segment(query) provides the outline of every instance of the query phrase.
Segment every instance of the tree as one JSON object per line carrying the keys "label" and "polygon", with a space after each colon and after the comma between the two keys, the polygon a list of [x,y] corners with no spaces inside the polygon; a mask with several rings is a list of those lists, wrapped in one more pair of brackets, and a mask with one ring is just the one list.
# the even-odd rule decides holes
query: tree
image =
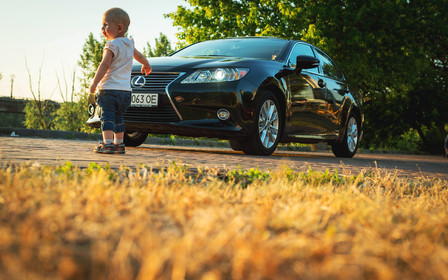
{"label": "tree", "polygon": [[90,33],[83,46],[82,54],[80,55],[80,59],[78,62],[78,66],[82,69],[83,76],[81,79],[81,86],[87,91],[90,85],[91,80],[94,78],[96,71],[100,64],[102,59],[103,51],[106,41],[104,37],[100,40],[95,39],[93,34]]}
{"label": "tree", "polygon": [[173,20],[174,24],[184,30],[177,34],[182,43],[190,44],[202,40],[239,36],[275,36],[283,38],[303,39],[318,46],[331,55],[347,75],[351,82],[366,98],[365,111],[366,118],[364,144],[379,146],[414,128],[420,136],[425,150],[434,152],[441,151],[443,140],[440,136],[446,134],[444,126],[448,119],[447,101],[448,55],[448,1],[426,0],[399,0],[395,1],[373,0],[369,1],[355,0],[253,0],[222,0],[219,4],[211,0],[185,0],[190,4],[190,8],[179,6],[177,11],[166,15]]}
{"label": "tree", "polygon": [[62,103],[58,109],[53,116],[54,118],[54,129],[59,130],[70,131],[85,132],[89,132],[93,131],[86,125],[86,120],[88,119],[87,106],[87,102],[82,94],[77,102],[70,101]]}
{"label": "tree", "polygon": [[149,42],[147,42],[147,46],[143,48],[143,52],[144,56],[149,57],[157,57],[166,56],[173,52],[173,49],[169,40],[167,36],[162,33],[160,33],[158,38],[155,39],[155,46],[153,50]]}
{"label": "tree", "polygon": [[284,38],[300,38],[307,29],[307,22],[303,20],[303,9],[300,8],[305,1],[265,0],[223,0],[218,3],[212,0],[204,0],[200,1],[190,0],[186,0],[193,9],[190,9],[179,5],[176,12],[170,13],[165,15],[173,20],[174,25],[181,27],[182,31],[177,34],[178,39],[181,40],[180,44],[184,43],[189,44],[205,40],[229,37],[246,36],[276,36]]}
{"label": "tree", "polygon": [[319,0],[308,6],[309,17],[314,19],[318,37],[324,38],[322,46],[337,60],[354,83],[369,101],[365,106],[366,120],[366,142],[373,145],[383,144],[384,139],[390,140],[412,128],[417,131],[423,143],[423,149],[432,152],[442,152],[443,135],[446,134],[444,126],[448,119],[446,107],[447,102],[448,38],[448,19],[445,15],[448,11],[448,1],[423,0],[405,1],[328,1]]}
{"label": "tree", "polygon": [[0,81],[3,77],[1,73],[0,72]]}
{"label": "tree", "polygon": [[26,128],[35,129],[54,129],[54,114],[58,109],[58,103],[50,100],[34,100],[27,103],[24,109],[25,115],[25,119],[24,124]]}

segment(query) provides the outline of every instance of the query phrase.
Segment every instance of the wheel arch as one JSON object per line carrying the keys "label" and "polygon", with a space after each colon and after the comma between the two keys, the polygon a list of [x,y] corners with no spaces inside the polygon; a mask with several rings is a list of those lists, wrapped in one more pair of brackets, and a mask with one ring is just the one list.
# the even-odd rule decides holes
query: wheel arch
{"label": "wheel arch", "polygon": [[360,105],[356,100],[351,94],[347,94],[349,95],[346,95],[342,103],[341,108],[341,113],[338,122],[339,122],[340,130],[338,135],[336,139],[337,142],[342,141],[345,134],[347,124],[349,120],[350,115],[354,115],[359,123],[360,129],[362,128],[363,124],[363,117]]}
{"label": "wheel arch", "polygon": [[[353,105],[349,112],[348,117],[350,114],[354,114],[359,122],[359,128],[362,129],[363,125],[363,119],[360,108],[354,105]],[[348,118],[347,116],[347,120],[348,122]]]}
{"label": "wheel arch", "polygon": [[285,126],[286,124],[287,108],[287,94],[285,89],[281,87],[281,82],[276,79],[272,79],[272,80],[266,82],[262,84],[259,88],[255,97],[255,99],[260,96],[263,91],[269,91],[273,93],[277,99],[280,105],[280,107],[283,119],[283,124],[281,125]]}

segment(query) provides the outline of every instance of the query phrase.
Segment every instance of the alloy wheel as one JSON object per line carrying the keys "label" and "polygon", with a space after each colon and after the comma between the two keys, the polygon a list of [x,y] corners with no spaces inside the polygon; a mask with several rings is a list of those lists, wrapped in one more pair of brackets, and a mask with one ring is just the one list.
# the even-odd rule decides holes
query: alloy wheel
{"label": "alloy wheel", "polygon": [[272,147],[275,143],[277,139],[279,130],[279,113],[276,105],[271,99],[267,99],[264,103],[260,111],[258,124],[260,141],[264,147],[268,149]]}
{"label": "alloy wheel", "polygon": [[352,116],[349,120],[347,128],[347,145],[350,152],[352,153],[356,150],[358,139],[358,125],[356,119],[353,117]]}

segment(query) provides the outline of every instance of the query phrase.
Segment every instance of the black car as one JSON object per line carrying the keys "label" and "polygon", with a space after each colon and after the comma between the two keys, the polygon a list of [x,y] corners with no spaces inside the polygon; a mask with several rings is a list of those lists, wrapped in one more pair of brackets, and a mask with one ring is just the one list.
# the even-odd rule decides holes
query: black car
{"label": "black car", "polygon": [[[129,146],[137,146],[143,143],[149,133],[158,134],[173,134],[186,136],[228,139],[232,148],[253,155],[269,155],[274,152],[279,142],[315,143],[321,141],[329,143],[335,155],[342,157],[351,157],[356,153],[360,139],[363,119],[361,98],[348,84],[345,77],[334,62],[321,50],[307,42],[261,37],[245,37],[206,41],[190,45],[166,57],[148,59],[154,72],[147,76],[140,75],[141,65],[134,65],[131,79],[132,93],[132,103],[125,115],[125,144]],[[90,119],[86,122],[91,126],[99,127],[100,108],[95,104],[89,104]]]}

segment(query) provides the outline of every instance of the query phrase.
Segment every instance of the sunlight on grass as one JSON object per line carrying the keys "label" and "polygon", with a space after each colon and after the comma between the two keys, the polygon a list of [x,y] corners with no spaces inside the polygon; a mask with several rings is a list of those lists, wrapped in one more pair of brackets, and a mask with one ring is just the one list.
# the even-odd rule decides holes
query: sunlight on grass
{"label": "sunlight on grass", "polygon": [[69,163],[56,167],[11,166],[0,169],[0,279],[281,279],[446,279],[448,272],[448,198],[447,181],[422,178],[404,178],[380,171],[353,175],[339,175],[337,170],[322,172],[315,171],[297,172],[287,168],[273,172],[262,172],[256,168],[248,170],[238,169],[223,173],[218,170],[200,168],[194,172],[179,162],[162,163],[154,170],[142,165],[137,169],[122,167],[118,170],[92,163],[87,169],[81,169]]}

